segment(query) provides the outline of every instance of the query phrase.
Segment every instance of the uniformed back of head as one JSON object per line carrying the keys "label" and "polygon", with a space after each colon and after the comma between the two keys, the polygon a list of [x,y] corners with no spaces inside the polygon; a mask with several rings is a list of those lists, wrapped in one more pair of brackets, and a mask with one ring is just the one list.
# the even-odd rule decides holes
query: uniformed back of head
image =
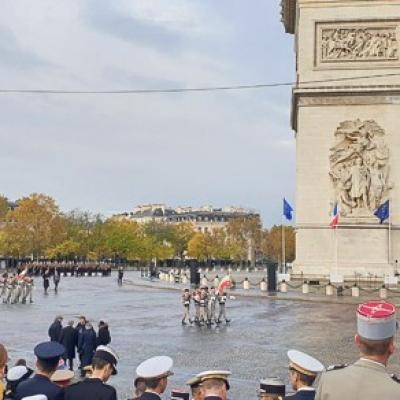
{"label": "uniformed back of head", "polygon": [[360,350],[362,356],[375,356],[387,359],[392,355],[395,350],[395,337],[397,329],[396,316],[396,307],[390,302],[380,301],[370,301],[359,305],[357,309],[357,334],[355,339],[356,343]]}

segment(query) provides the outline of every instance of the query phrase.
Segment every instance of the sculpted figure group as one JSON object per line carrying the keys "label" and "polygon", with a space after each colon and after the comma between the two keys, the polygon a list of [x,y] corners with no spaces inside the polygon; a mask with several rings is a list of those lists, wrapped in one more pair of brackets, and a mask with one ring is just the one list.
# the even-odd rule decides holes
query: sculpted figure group
{"label": "sculpted figure group", "polygon": [[335,203],[339,204],[341,215],[346,216],[352,215],[361,216],[369,216],[388,198],[391,187],[389,179],[389,150],[384,140],[385,131],[374,121],[366,121],[357,120],[342,122],[335,133],[336,143],[331,149],[330,160],[330,174],[335,191]]}
{"label": "sculpted figure group", "polygon": [[389,28],[385,29],[377,28],[341,28],[333,29],[322,29],[321,46],[321,61],[370,60],[398,60],[398,43],[395,28]]}

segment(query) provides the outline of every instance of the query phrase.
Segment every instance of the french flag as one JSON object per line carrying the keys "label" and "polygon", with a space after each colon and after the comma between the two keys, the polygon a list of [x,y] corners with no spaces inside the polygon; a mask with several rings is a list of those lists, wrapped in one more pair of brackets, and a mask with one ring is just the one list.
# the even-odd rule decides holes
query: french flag
{"label": "french flag", "polygon": [[336,228],[338,226],[339,222],[339,213],[338,204],[336,203],[334,208],[333,211],[332,219],[330,224],[331,228]]}

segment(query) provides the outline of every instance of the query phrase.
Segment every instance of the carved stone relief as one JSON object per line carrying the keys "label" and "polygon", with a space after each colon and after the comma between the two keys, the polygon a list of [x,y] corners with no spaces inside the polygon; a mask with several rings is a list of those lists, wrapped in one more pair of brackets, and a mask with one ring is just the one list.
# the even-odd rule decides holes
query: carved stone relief
{"label": "carved stone relief", "polygon": [[354,217],[371,217],[376,208],[388,199],[391,186],[389,179],[390,170],[389,165],[389,149],[385,142],[385,131],[373,120],[362,121],[358,119],[353,121],[345,121],[340,124],[335,133],[335,144],[330,150],[330,176],[333,184],[335,195],[335,203],[339,204],[341,216]]}
{"label": "carved stone relief", "polygon": [[380,25],[376,22],[372,23],[340,23],[336,24],[326,23],[318,23],[317,28],[316,49],[317,47],[316,61],[317,65],[342,63],[385,62],[399,62],[399,43],[398,32],[399,24],[395,23],[387,24],[383,23]]}

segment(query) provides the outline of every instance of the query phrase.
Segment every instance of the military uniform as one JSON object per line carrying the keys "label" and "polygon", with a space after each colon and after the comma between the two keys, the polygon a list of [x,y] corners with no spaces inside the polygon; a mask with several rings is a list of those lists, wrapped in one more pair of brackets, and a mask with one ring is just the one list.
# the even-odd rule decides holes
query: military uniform
{"label": "military uniform", "polygon": [[111,386],[104,383],[99,379],[93,378],[87,378],[81,382],[76,383],[68,387],[65,392],[65,400],[86,399],[116,400],[117,398],[116,390]]}
{"label": "military uniform", "polygon": [[188,289],[185,289],[184,293],[182,295],[182,303],[184,308],[184,312],[182,322],[183,325],[186,325],[187,321],[190,323],[192,322],[190,319],[190,303],[191,297],[190,293]]}
{"label": "military uniform", "polygon": [[[15,400],[20,400],[28,396],[41,395],[46,395],[48,400],[64,400],[64,392],[60,387],[50,381],[48,377],[37,373],[33,378],[19,384],[16,391]],[[36,346],[34,350],[35,356],[40,360],[52,360],[60,359],[65,350],[65,347],[55,342],[44,342]]]}
{"label": "military uniform", "polygon": [[285,399],[286,388],[283,382],[277,378],[268,378],[260,381],[260,387],[258,391],[258,396],[260,400],[267,399],[281,400]]}
{"label": "military uniform", "polygon": [[376,399],[389,400],[400,399],[400,384],[393,380],[387,372],[385,365],[366,359],[361,359],[352,365],[341,369],[334,369],[323,374],[320,380],[317,392],[316,400],[330,400],[339,399],[344,400],[349,399],[364,399],[362,400]]}
{"label": "military uniform", "polygon": [[[316,400],[353,400],[357,399],[368,400],[374,400],[378,399],[387,400],[391,400],[400,399],[400,384],[391,377],[387,372],[384,364],[374,361],[365,356],[350,366],[325,372],[321,377],[317,391]],[[395,306],[387,302],[381,301],[370,301],[359,306],[357,310],[357,331],[358,337],[374,341],[380,341],[394,337],[396,333],[396,323]]]}
{"label": "military uniform", "polygon": [[[170,357],[164,356],[158,356],[150,358],[144,361],[137,367],[136,371],[137,377],[145,379],[158,379],[167,378],[174,373],[171,370],[173,366],[173,361]],[[146,389],[146,391],[140,396],[140,400],[161,400],[160,394],[150,389]]]}
{"label": "military uniform", "polygon": [[226,323],[227,323],[231,321],[226,317],[226,304],[227,296],[225,292],[223,292],[218,295],[219,311],[217,322],[217,324],[221,323],[223,319]]}
{"label": "military uniform", "polygon": [[295,400],[314,400],[316,392],[314,388],[311,386],[315,380],[318,374],[324,370],[324,366],[321,362],[307,354],[296,350],[289,350],[287,354],[289,359],[289,369],[291,373],[291,378],[296,380],[292,383],[293,387],[296,391],[295,395],[288,396],[285,398]]}

